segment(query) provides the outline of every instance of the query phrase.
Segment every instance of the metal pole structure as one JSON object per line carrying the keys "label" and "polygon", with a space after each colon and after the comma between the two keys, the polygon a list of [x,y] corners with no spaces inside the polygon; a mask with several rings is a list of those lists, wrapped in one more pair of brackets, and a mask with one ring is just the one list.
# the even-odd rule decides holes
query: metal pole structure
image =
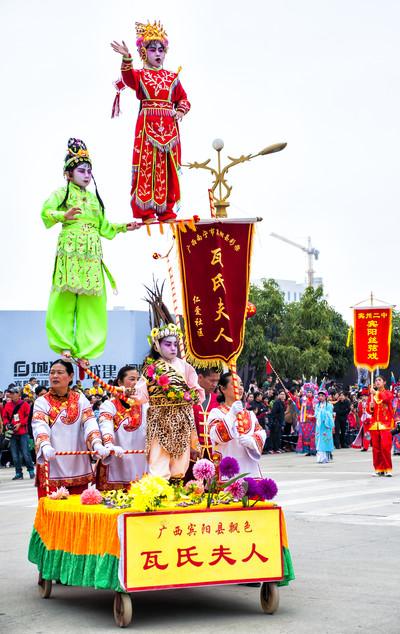
{"label": "metal pole structure", "polygon": [[313,254],[311,246],[311,238],[312,237],[308,236],[307,241],[308,247],[307,251],[308,257],[308,286],[313,287],[314,285],[314,280],[313,259]]}
{"label": "metal pole structure", "polygon": [[264,156],[282,151],[286,147],[287,143],[277,143],[266,147],[255,154],[242,155],[237,158],[228,156],[229,162],[225,166],[221,167],[221,152],[224,147],[224,141],[218,138],[213,141],[212,145],[217,154],[217,168],[210,166],[211,158],[207,159],[201,163],[197,161],[182,165],[191,169],[204,169],[210,172],[214,179],[211,188],[212,192],[218,191],[219,198],[215,200],[216,218],[227,218],[227,209],[230,204],[228,201],[232,188],[228,183],[226,179],[226,175],[231,168],[239,164],[249,161],[258,156]]}
{"label": "metal pole structure", "polygon": [[[174,313],[175,313],[175,319],[178,325],[180,325],[180,319],[178,303],[177,294],[172,264],[170,258],[171,248],[166,257],[167,265],[172,297]],[[186,357],[185,349],[183,339],[179,336],[177,339],[181,357],[184,360]]]}

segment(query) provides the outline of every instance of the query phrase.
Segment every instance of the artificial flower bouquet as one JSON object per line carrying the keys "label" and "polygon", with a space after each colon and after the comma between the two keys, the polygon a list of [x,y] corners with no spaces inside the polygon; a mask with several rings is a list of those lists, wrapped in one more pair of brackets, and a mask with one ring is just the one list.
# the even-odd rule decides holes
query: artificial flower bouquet
{"label": "artificial flower bouquet", "polygon": [[274,498],[278,492],[278,488],[274,480],[266,478],[262,479],[248,478],[246,473],[240,475],[240,469],[238,461],[232,457],[224,457],[219,464],[219,481],[214,463],[206,459],[200,460],[193,465],[193,474],[196,480],[201,482],[207,492],[207,509],[213,504],[223,504],[241,501],[244,507],[254,506],[259,501],[270,500]]}
{"label": "artificial flower bouquet", "polygon": [[196,404],[198,401],[198,395],[196,389],[191,389],[185,390],[178,386],[172,384],[169,377],[162,368],[162,364],[157,363],[150,357],[146,359],[147,368],[146,366],[146,374],[149,381],[154,384],[158,384],[162,388],[164,395],[171,404],[183,403],[192,404]]}
{"label": "artificial flower bouquet", "polygon": [[[271,479],[258,479],[247,477],[247,473],[241,474],[238,461],[232,457],[225,457],[220,461],[218,473],[214,463],[206,459],[198,460],[193,467],[193,473],[194,479],[184,484],[181,482],[172,484],[163,478],[158,476],[145,475],[138,482],[133,482],[127,490],[122,489],[102,492],[98,491],[94,485],[90,485],[81,495],[81,504],[103,504],[111,509],[132,509],[142,512],[149,512],[164,508],[184,507],[206,503],[206,507],[221,505],[228,505],[234,502],[241,502],[244,507],[253,507],[258,501],[271,500],[276,496],[278,489],[276,483]],[[63,493],[59,492],[53,499],[61,499]]]}

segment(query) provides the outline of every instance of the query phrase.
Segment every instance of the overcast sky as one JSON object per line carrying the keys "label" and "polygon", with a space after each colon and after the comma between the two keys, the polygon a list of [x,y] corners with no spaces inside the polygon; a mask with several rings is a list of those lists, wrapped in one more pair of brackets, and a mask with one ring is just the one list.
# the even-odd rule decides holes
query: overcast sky
{"label": "overcast sky", "polygon": [[[2,124],[0,288],[2,309],[44,309],[47,304],[59,225],[46,231],[39,216],[44,199],[63,184],[62,166],[68,137],[83,137],[91,153],[96,179],[110,220],[120,222],[131,220],[129,196],[133,139],[138,103],[132,91],[125,90],[121,98],[122,117],[109,119],[114,96],[113,81],[119,77],[120,57],[108,46],[112,39],[127,41],[137,65],[134,22],[161,19],[171,42],[164,68],[175,70],[182,64],[181,80],[193,107],[181,126],[183,161],[203,160],[216,155],[210,143],[220,136],[230,157],[257,151],[272,143],[285,141],[289,144],[282,153],[259,158],[230,170],[229,181],[233,188],[229,213],[233,217],[264,216],[258,227],[252,266],[252,278],[271,277],[305,281],[306,257],[301,251],[268,236],[272,231],[304,244],[309,234],[320,255],[315,274],[323,277],[328,300],[349,319],[349,306],[369,296],[370,289],[383,300],[399,304],[398,253],[400,66],[400,2],[385,0],[251,0],[153,1],[146,12],[145,3],[124,0],[72,2],[57,0],[0,0],[1,120]],[[151,260],[154,250],[167,251],[171,238],[148,237],[143,230],[103,242],[106,263],[116,278],[120,292],[118,298],[109,293],[109,307],[143,308],[143,283],[149,283],[153,270],[160,279],[167,275],[163,263]],[[183,170],[181,216],[208,215],[207,188],[211,185],[206,172]]]}

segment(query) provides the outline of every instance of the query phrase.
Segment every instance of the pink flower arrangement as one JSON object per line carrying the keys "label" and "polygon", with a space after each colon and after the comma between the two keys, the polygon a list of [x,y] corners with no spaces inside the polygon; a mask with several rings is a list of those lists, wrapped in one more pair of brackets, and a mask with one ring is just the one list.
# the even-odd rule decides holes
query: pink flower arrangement
{"label": "pink flower arrangement", "polygon": [[214,477],[216,472],[215,469],[215,465],[210,460],[202,459],[198,461],[193,465],[193,474],[195,479],[200,481],[205,480],[210,480]]}
{"label": "pink flower arrangement", "polygon": [[155,366],[153,365],[149,365],[147,369],[147,374],[149,378],[153,378],[155,373]]}
{"label": "pink flower arrangement", "polygon": [[243,479],[236,480],[226,487],[225,491],[230,493],[235,501],[239,501],[245,496],[247,489],[247,485]]}
{"label": "pink flower arrangement", "polygon": [[80,497],[81,504],[92,505],[101,504],[103,499],[101,494],[94,485],[89,485],[87,489],[83,491]]}
{"label": "pink flower arrangement", "polygon": [[192,401],[192,397],[190,393],[191,392],[186,391],[183,396],[184,400],[189,401],[187,402],[191,402]]}
{"label": "pink flower arrangement", "polygon": [[163,387],[169,385],[170,381],[169,377],[166,375],[160,375],[157,380],[158,384]]}
{"label": "pink flower arrangement", "polygon": [[54,491],[49,495],[49,498],[53,500],[59,500],[68,499],[70,495],[69,490],[65,487],[61,486]]}

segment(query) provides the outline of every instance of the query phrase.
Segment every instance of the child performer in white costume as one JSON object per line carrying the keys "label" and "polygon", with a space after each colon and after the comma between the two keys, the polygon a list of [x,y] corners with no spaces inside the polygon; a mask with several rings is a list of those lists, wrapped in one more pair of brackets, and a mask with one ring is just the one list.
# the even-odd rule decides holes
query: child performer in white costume
{"label": "child performer in white costume", "polygon": [[[262,478],[259,462],[266,438],[266,433],[259,424],[253,411],[245,410],[241,400],[236,401],[231,371],[222,374],[218,385],[219,393],[218,398],[220,406],[211,410],[208,419],[209,433],[213,448],[213,454],[221,458],[228,456],[234,457],[239,463],[241,473],[248,473],[251,477]],[[243,417],[243,433],[239,433],[237,416],[241,412]],[[240,380],[240,399],[243,395],[243,386]]]}

